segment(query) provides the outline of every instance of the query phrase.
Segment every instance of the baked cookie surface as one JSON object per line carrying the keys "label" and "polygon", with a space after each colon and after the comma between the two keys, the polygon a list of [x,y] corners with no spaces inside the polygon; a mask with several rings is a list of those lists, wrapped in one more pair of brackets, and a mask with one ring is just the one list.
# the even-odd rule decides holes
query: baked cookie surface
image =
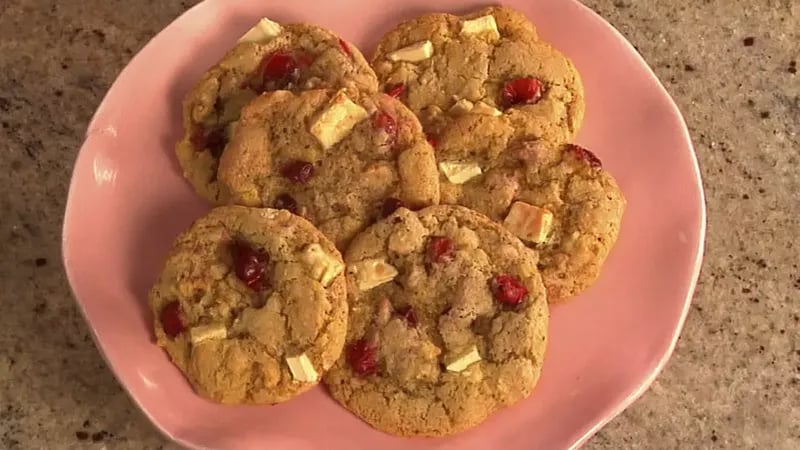
{"label": "baked cookie surface", "polygon": [[215,204],[222,204],[225,200],[220,198],[216,175],[219,159],[229,141],[242,107],[263,92],[280,89],[297,91],[311,89],[330,88],[335,89],[346,88],[352,91],[377,92],[377,78],[358,49],[326,29],[306,24],[279,24],[263,19],[244,36],[237,45],[226,54],[220,62],[209,70],[185,97],[183,108],[184,136],[177,145],[176,152],[186,178],[202,197]]}
{"label": "baked cookie surface", "polygon": [[[590,287],[600,275],[603,264],[617,239],[626,204],[625,198],[613,176],[603,168],[599,159],[589,151],[574,144],[556,145],[541,141],[502,138],[504,125],[501,118],[475,116],[453,127],[440,139],[437,149],[441,179],[441,203],[458,204],[475,210],[502,224],[539,253],[539,266],[551,303],[569,299]],[[483,133],[469,132],[479,128]]]}
{"label": "baked cookie surface", "polygon": [[178,237],[158,281],[150,292],[149,301],[155,317],[154,325],[157,344],[163,348],[200,395],[221,403],[277,403],[287,400],[315,386],[322,375],[339,357],[345,338],[347,318],[344,266],[340,255],[331,242],[305,220],[286,211],[233,206],[216,208]]}
{"label": "baked cookie surface", "polygon": [[582,123],[585,108],[583,89],[579,74],[570,60],[538,37],[535,28],[521,13],[506,7],[489,7],[464,16],[437,13],[424,15],[401,24],[383,36],[373,57],[372,64],[385,91],[397,96],[420,118],[426,131],[434,136],[443,131],[453,119],[466,114],[502,115],[515,128],[529,136],[559,142],[569,141],[576,135]]}
{"label": "baked cookie surface", "polygon": [[277,91],[264,94],[244,108],[234,136],[221,160],[219,174],[221,189],[231,202],[251,206],[287,208],[311,221],[341,249],[345,248],[350,239],[378,217],[389,213],[402,204],[415,208],[439,203],[439,179],[433,150],[426,138],[417,119],[402,103],[384,94],[350,94],[344,91],[314,90],[301,92]]}
{"label": "baked cookie surface", "polygon": [[403,208],[364,231],[353,242],[346,255],[350,317],[345,352],[323,379],[334,398],[356,415],[379,430],[402,436],[439,436],[463,431],[480,423],[495,411],[524,399],[531,393],[540,375],[545,349],[549,314],[544,289],[536,265],[536,255],[511,234],[480,214],[458,206],[434,206],[415,212]]}

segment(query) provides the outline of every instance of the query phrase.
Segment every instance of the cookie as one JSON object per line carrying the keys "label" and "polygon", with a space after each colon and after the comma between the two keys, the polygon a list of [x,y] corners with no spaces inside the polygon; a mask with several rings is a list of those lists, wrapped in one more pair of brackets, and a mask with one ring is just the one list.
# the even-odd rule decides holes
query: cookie
{"label": "cookie", "polygon": [[372,60],[372,64],[384,90],[400,98],[421,120],[427,132],[435,136],[460,116],[471,114],[502,116],[511,127],[528,136],[559,142],[569,141],[576,135],[582,123],[585,108],[583,88],[579,74],[570,60],[538,37],[534,27],[522,14],[507,7],[489,7],[464,16],[437,13],[424,15],[399,25],[381,39]]}
{"label": "cookie", "polygon": [[239,43],[215,66],[210,69],[186,96],[183,107],[184,136],[177,145],[176,152],[185,176],[200,196],[215,204],[226,203],[219,196],[217,177],[218,162],[234,128],[242,107],[263,92],[277,89],[298,90],[325,88],[346,88],[352,91],[376,92],[377,80],[373,71],[357,48],[329,31],[312,25],[302,24],[281,25],[264,18],[256,26],[243,36]]}
{"label": "cookie", "polygon": [[401,102],[384,94],[350,94],[344,91],[315,90],[301,92],[277,91],[264,94],[244,108],[235,134],[221,160],[219,174],[221,189],[229,200],[241,205],[286,208],[307,218],[342,249],[346,247],[350,239],[381,215],[389,213],[401,205],[417,208],[439,203],[439,179],[433,150],[426,138],[417,119]]}
{"label": "cookie", "polygon": [[550,302],[565,301],[589,288],[600,275],[603,264],[617,239],[626,203],[624,196],[612,175],[602,168],[600,160],[591,152],[576,145],[555,145],[545,141],[502,139],[504,125],[499,118],[475,116],[452,127],[441,137],[437,149],[441,179],[441,203],[465,205],[501,223],[539,253],[539,265]]}
{"label": "cookie", "polygon": [[543,285],[536,266],[536,255],[509,232],[479,213],[461,207],[441,205],[414,212],[403,208],[367,229],[356,238],[346,253],[348,293],[350,315],[345,352],[323,379],[336,401],[372,426],[387,433],[404,436],[441,436],[463,431],[480,423],[495,411],[520,401],[531,393],[540,376],[546,345],[549,314]]}
{"label": "cookie", "polygon": [[158,281],[150,292],[149,301],[155,317],[154,325],[157,344],[163,348],[201,396],[225,404],[283,402],[313,387],[341,353],[346,331],[347,311],[343,261],[332,243],[305,220],[286,211],[231,206],[216,208],[178,237]]}

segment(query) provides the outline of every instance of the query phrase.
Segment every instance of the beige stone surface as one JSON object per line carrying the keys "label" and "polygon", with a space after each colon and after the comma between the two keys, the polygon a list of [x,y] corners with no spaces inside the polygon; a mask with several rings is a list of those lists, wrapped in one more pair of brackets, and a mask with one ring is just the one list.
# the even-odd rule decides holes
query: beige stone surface
{"label": "beige stone surface", "polygon": [[[800,57],[800,0],[589,0],[585,1],[621,30],[640,50],[678,102],[690,126],[705,179],[709,213],[707,254],[692,311],[674,357],[651,390],[586,445],[589,450],[646,449],[768,449],[791,450],[800,448],[800,218],[800,78],[789,64]],[[95,349],[69,291],[60,261],[60,229],[71,166],[89,118],[120,69],[147,40],[192,3],[175,0],[0,0],[0,208],[0,238],[4,255],[0,265],[0,449],[144,449],[175,448],[164,440],[121,390]]]}

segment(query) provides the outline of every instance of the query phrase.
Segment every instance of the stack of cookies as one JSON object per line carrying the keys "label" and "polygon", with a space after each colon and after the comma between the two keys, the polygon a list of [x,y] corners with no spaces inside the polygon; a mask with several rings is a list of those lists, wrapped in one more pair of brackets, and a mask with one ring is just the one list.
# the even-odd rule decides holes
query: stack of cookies
{"label": "stack of cookies", "polygon": [[547,341],[548,303],[569,300],[592,285],[616,240],[626,200],[595,154],[570,142],[581,126],[585,106],[580,78],[571,61],[544,41],[523,15],[505,7],[491,7],[463,16],[430,13],[399,25],[381,38],[370,66],[356,47],[327,30],[304,24],[279,24],[264,18],[189,92],[184,104],[185,135],[176,148],[185,176],[199,194],[217,207],[180,236],[150,297],[157,340],[201,396],[226,404],[284,402],[323,381],[336,401],[375,428],[402,436],[440,436],[462,431],[530,395],[540,376]]}

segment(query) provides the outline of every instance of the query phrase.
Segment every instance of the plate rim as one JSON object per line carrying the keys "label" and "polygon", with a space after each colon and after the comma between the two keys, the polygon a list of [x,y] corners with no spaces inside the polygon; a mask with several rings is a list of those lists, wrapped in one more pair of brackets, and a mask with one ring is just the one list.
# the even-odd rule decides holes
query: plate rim
{"label": "plate rim", "polygon": [[703,181],[698,159],[685,118],[674,99],[642,55],[620,31],[598,13],[578,0],[568,0],[591,16],[627,48],[629,52],[633,54],[637,63],[651,79],[660,92],[661,96],[667,99],[669,108],[672,114],[679,119],[681,138],[690,151],[692,167],[695,182],[698,187],[698,197],[699,213],[697,219],[699,223],[699,231],[695,256],[692,266],[689,285],[679,320],[674,329],[667,349],[661,356],[656,364],[639,384],[637,388],[631,392],[607,414],[570,446],[568,450],[576,450],[586,443],[589,439],[644,395],[665,368],[674,352],[688,316],[695,293],[704,258],[707,228],[707,208]]}

